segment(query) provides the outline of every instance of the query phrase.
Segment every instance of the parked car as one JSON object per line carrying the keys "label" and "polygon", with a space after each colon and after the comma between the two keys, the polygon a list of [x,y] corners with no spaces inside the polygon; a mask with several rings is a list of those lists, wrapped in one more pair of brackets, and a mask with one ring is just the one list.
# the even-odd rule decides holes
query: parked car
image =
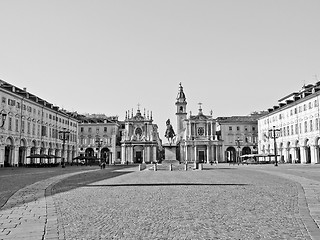
{"label": "parked car", "polygon": [[254,158],[249,158],[244,160],[243,159],[242,164],[248,164],[246,165],[251,164],[256,164],[257,163]]}

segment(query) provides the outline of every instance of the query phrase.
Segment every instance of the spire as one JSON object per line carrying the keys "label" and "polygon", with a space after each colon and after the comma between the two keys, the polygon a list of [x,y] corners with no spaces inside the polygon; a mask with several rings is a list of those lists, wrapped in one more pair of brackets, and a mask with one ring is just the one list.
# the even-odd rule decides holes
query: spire
{"label": "spire", "polygon": [[181,82],[179,84],[179,91],[177,97],[177,101],[180,102],[185,102],[186,100],[186,99],[183,89]]}
{"label": "spire", "polygon": [[199,104],[199,115],[202,115],[203,114],[202,109],[202,103],[201,102],[197,103]]}

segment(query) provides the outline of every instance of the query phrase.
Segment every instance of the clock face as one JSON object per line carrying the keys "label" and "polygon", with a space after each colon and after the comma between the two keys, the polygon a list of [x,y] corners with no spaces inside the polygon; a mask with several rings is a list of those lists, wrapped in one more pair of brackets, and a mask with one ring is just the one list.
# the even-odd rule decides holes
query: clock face
{"label": "clock face", "polygon": [[138,127],[137,129],[136,127],[135,134],[138,135],[142,135],[142,129]]}
{"label": "clock face", "polygon": [[203,136],[204,134],[204,128],[203,127],[199,127],[198,130],[198,135]]}

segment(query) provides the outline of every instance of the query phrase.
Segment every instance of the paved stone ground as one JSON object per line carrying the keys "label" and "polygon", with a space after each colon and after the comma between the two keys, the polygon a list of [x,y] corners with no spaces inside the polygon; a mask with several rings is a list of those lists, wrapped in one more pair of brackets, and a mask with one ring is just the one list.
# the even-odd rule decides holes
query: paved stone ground
{"label": "paved stone ground", "polygon": [[121,172],[115,172],[101,181],[92,181],[99,179],[98,173],[103,174],[103,170],[79,175],[72,173],[55,177],[36,183],[16,192],[0,210],[0,239],[320,239],[319,222],[320,196],[319,192],[320,174],[320,166],[311,166],[307,169],[299,166],[275,168],[271,166],[237,166],[219,165],[217,166],[206,166],[204,171],[155,171],[145,170],[139,173],[136,166],[131,174],[129,169],[125,169]]}
{"label": "paved stone ground", "polygon": [[58,205],[59,222],[64,229],[66,239],[318,239],[319,229],[312,220],[308,210],[301,185],[294,179],[284,178],[284,174],[271,171],[262,172],[261,169],[250,166],[235,166],[219,165],[217,169],[215,166],[206,166],[208,170],[198,171],[160,171],[156,172],[148,170],[133,173],[101,181],[79,188],[53,195],[54,200]]}

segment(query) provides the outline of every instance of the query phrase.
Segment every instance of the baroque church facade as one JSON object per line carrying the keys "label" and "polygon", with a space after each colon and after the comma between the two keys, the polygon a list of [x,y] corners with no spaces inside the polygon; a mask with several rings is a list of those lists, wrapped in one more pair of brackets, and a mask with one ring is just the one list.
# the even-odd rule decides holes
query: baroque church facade
{"label": "baroque church facade", "polygon": [[200,104],[198,113],[197,115],[187,114],[187,103],[185,94],[182,87],[181,82],[179,86],[179,91],[177,96],[175,105],[176,105],[177,128],[176,131],[177,157],[180,163],[187,162],[208,163],[217,161],[223,158],[223,153],[222,149],[223,143],[222,141],[218,139],[216,128],[217,124],[215,119],[213,117],[211,111],[210,115],[205,115]]}

